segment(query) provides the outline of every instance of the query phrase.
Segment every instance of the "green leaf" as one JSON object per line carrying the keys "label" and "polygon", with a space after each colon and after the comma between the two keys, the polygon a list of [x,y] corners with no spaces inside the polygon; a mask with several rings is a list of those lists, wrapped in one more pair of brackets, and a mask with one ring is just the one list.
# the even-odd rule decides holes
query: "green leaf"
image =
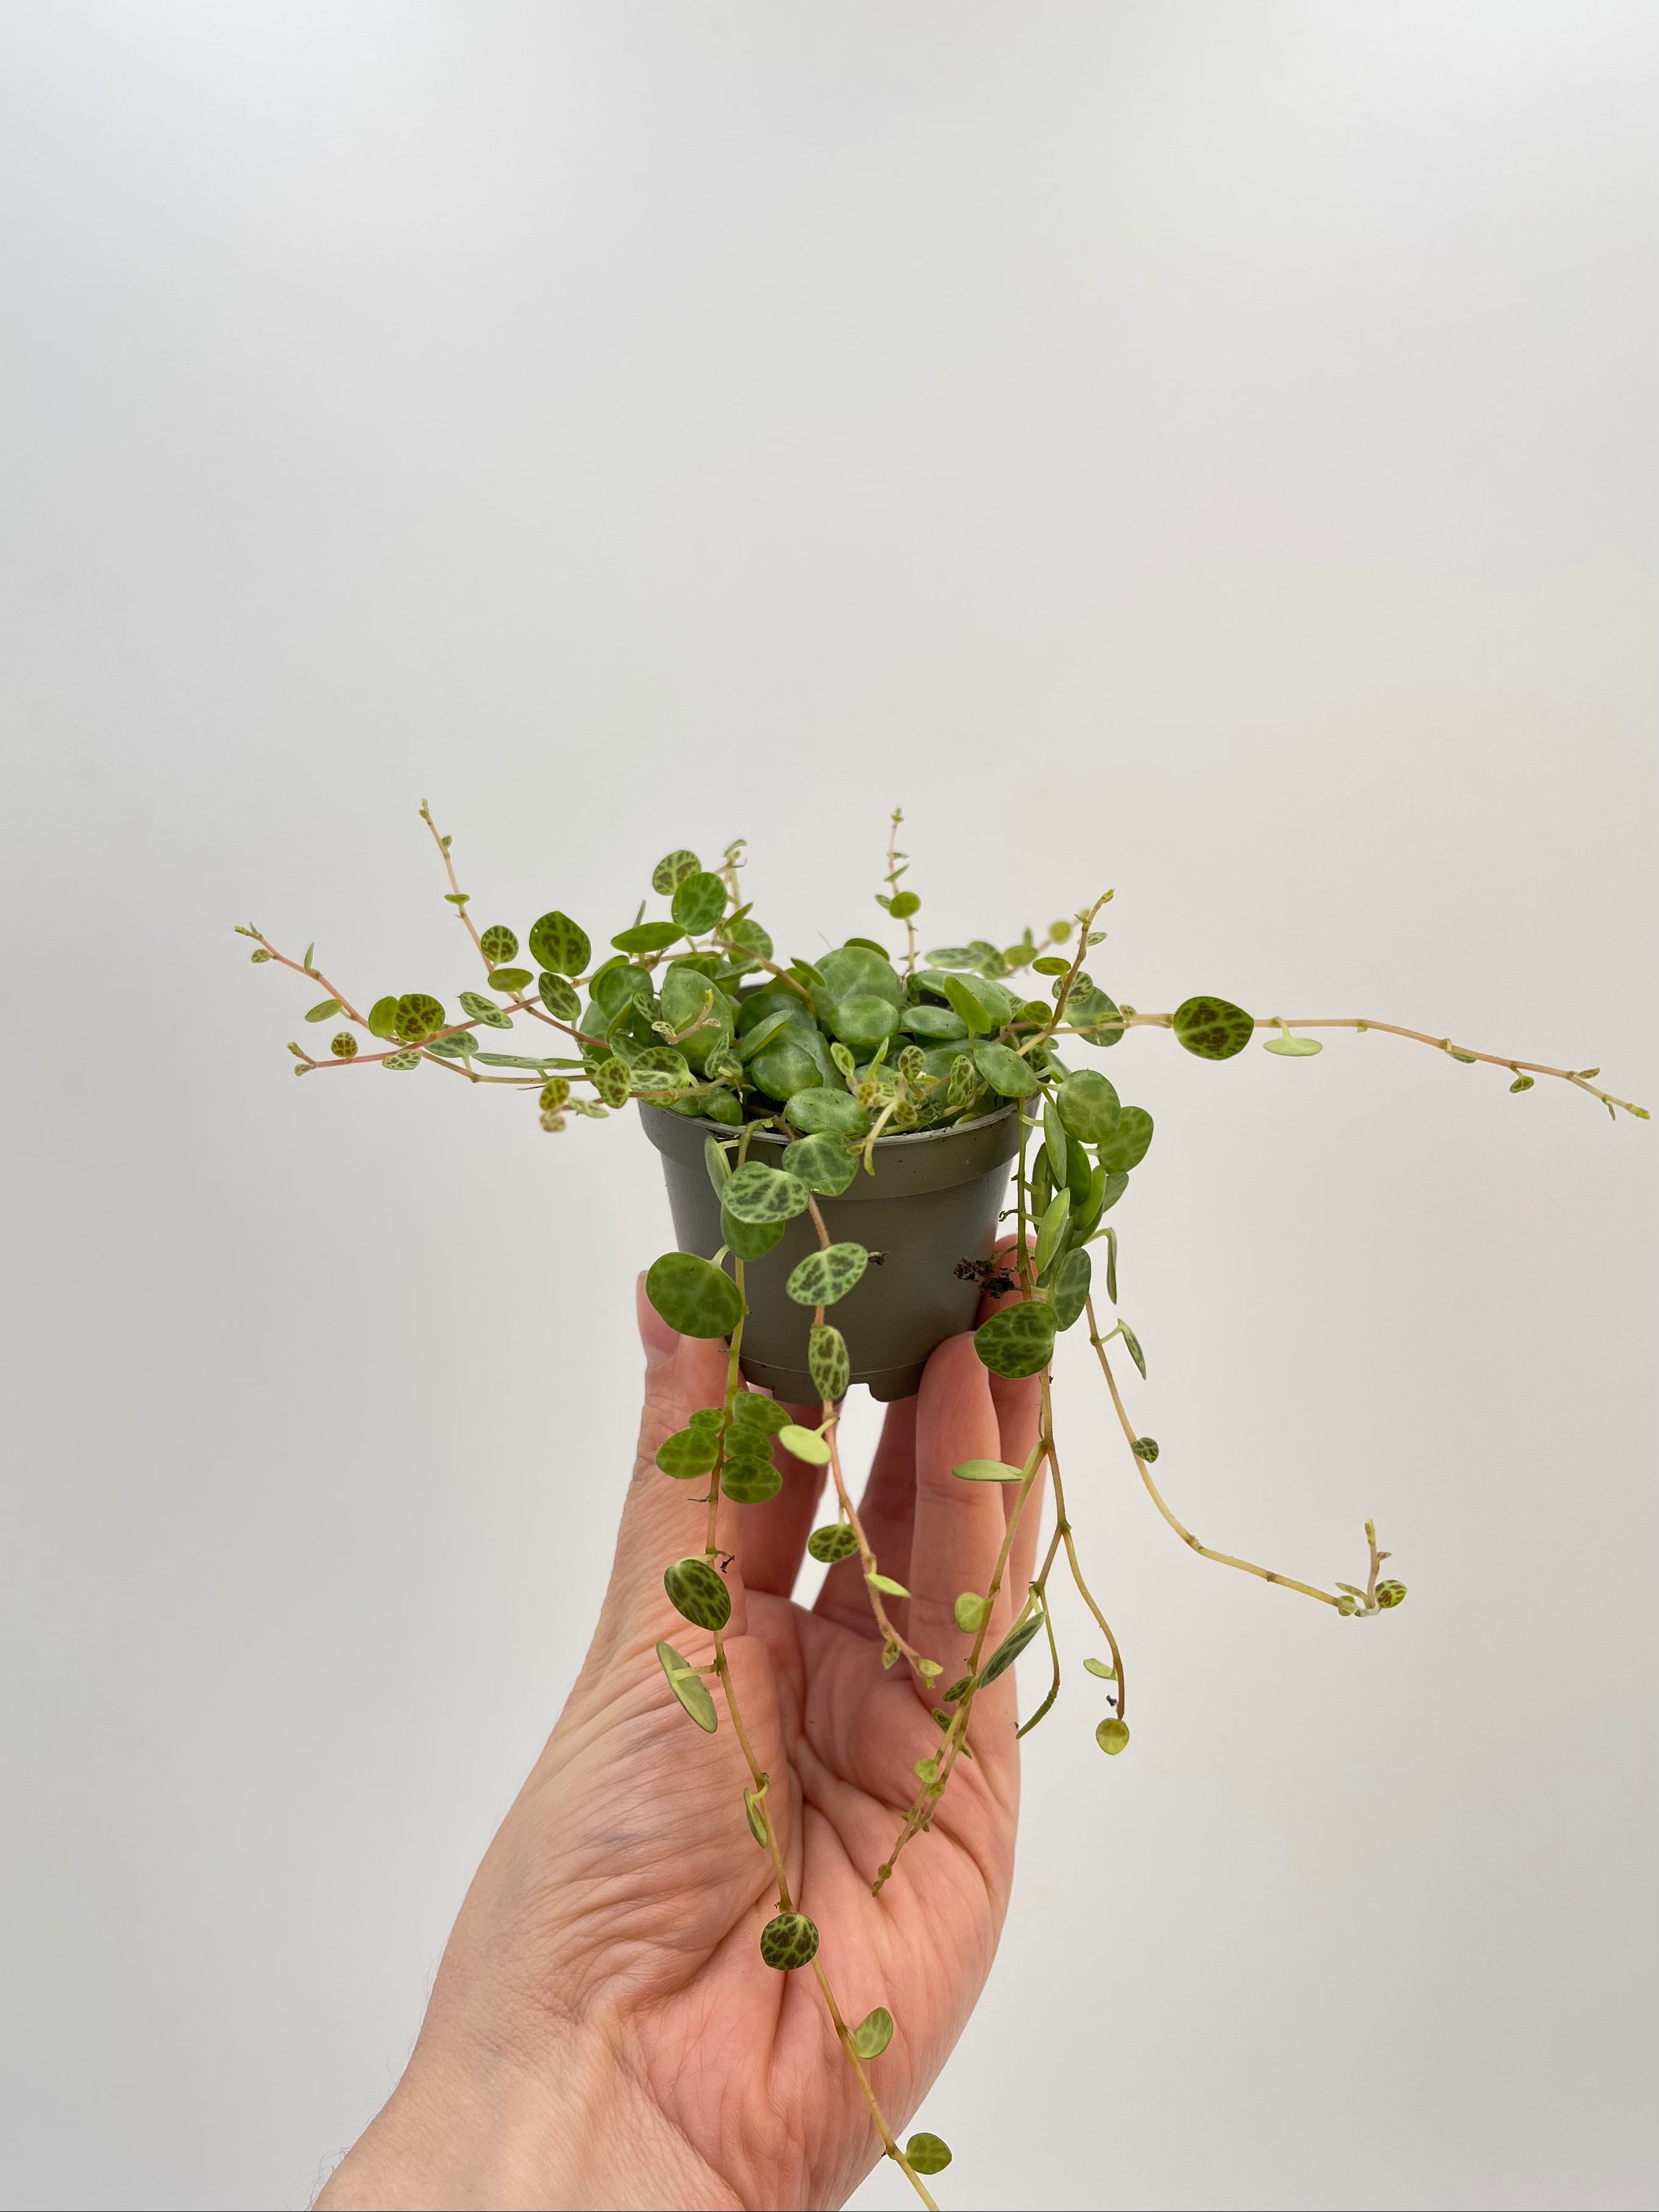
{"label": "green leaf", "polygon": [[785,1118],[793,1126],[813,1136],[860,1135],[867,1133],[870,1125],[868,1114],[849,1093],[816,1083],[795,1091],[785,1104]]}
{"label": "green leaf", "polygon": [[895,920],[905,920],[920,909],[921,902],[918,894],[906,890],[901,890],[895,893],[886,902],[888,911]]}
{"label": "green leaf", "polygon": [[611,945],[619,951],[629,955],[649,953],[664,950],[678,941],[685,933],[673,922],[653,922],[636,926],[619,933],[611,939]]}
{"label": "green leaf", "polygon": [[1024,1480],[1024,1469],[998,1460],[987,1458],[970,1458],[953,1466],[951,1472],[957,1478],[971,1481],[1006,1483],[1017,1483]]}
{"label": "green leaf", "polygon": [[319,1023],[331,1018],[340,1012],[343,1002],[337,998],[330,998],[308,1009],[304,1017],[307,1023]]}
{"label": "green leaf", "polygon": [[709,1474],[719,1454],[720,1431],[697,1427],[687,1427],[668,1437],[656,1453],[656,1464],[662,1472],[676,1480],[688,1480]]}
{"label": "green leaf", "polygon": [[737,1048],[738,1057],[744,1065],[751,1060],[783,1032],[795,1024],[798,1018],[791,1007],[782,1006],[772,1010],[743,1037]]}
{"label": "green leaf", "polygon": [[647,1297],[665,1321],[679,1334],[703,1339],[726,1337],[744,1313],[743,1300],[733,1280],[704,1258],[676,1250],[660,1256],[653,1265],[647,1276]]}
{"label": "green leaf", "polygon": [[492,1000],[475,991],[465,990],[459,994],[461,1006],[468,1015],[493,1029],[509,1030],[513,1025],[511,1016],[497,1006]]}
{"label": "green leaf", "polygon": [[617,1109],[626,1103],[630,1093],[629,1073],[626,1064],[616,1058],[610,1058],[593,1065],[589,1073],[602,1103]]}
{"label": "green leaf", "polygon": [[522,993],[534,979],[531,970],[520,968],[501,965],[492,969],[489,979],[492,988],[514,994]]}
{"label": "green leaf", "polygon": [[838,1135],[827,1132],[805,1137],[788,1146],[782,1157],[783,1169],[803,1182],[810,1191],[822,1195],[838,1196],[850,1186],[858,1170],[858,1157]]}
{"label": "green leaf", "polygon": [[981,1688],[996,1679],[1011,1667],[1043,1627],[1044,1617],[1041,1608],[1036,1608],[1012,1629],[999,1645],[982,1669],[979,1679]]}
{"label": "green leaf", "polygon": [[750,916],[735,917],[726,924],[721,934],[728,943],[752,955],[756,961],[771,960],[775,948],[773,939],[765,928]]}
{"label": "green leaf", "polygon": [[731,1176],[732,1171],[726,1149],[719,1140],[710,1137],[705,1139],[704,1153],[705,1165],[711,1186],[718,1197],[722,1194]]}
{"label": "green leaf", "polygon": [[445,1010],[441,1001],[427,994],[412,993],[403,995],[398,1000],[394,1025],[397,1036],[406,1043],[413,1044],[421,1042],[445,1025]]}
{"label": "green leaf", "polygon": [[301,965],[307,972],[310,971],[315,948],[314,940],[306,949]]}
{"label": "green leaf", "polygon": [[693,1086],[693,1077],[684,1056],[674,1048],[657,1045],[631,1054],[628,1062],[631,1089],[635,1094],[647,1095],[685,1090]]}
{"label": "green leaf", "polygon": [[858,1548],[856,1538],[851,1528],[845,1524],[829,1524],[814,1530],[808,1538],[807,1549],[812,1558],[823,1564],[833,1564],[853,1556]]}
{"label": "green leaf", "polygon": [[1147,1464],[1154,1463],[1159,1456],[1159,1447],[1156,1440],[1150,1437],[1140,1437],[1134,1439],[1132,1449],[1136,1457]]}
{"label": "green leaf", "polygon": [[528,951],[538,967],[569,977],[581,974],[591,957],[591,943],[586,933],[567,915],[556,908],[539,917],[529,932]]}
{"label": "green leaf", "polygon": [[1006,1307],[981,1324],[975,1334],[975,1348],[982,1363],[994,1372],[1012,1379],[1035,1374],[1048,1367],[1052,1356],[1057,1322],[1053,1306],[1027,1301]]}
{"label": "green leaf", "polygon": [[906,1008],[901,1017],[900,1026],[906,1033],[931,1042],[954,1042],[965,1039],[969,1033],[965,1021],[951,1009],[927,1004],[919,1004]]}
{"label": "green leaf", "polygon": [[860,2058],[867,2061],[881,2056],[891,2043],[895,2031],[895,2025],[891,2013],[884,2007],[877,2007],[867,2014],[853,2033],[854,2046]]}
{"label": "green leaf", "polygon": [[464,1032],[429,1041],[425,1049],[446,1059],[465,1059],[477,1050],[477,1040],[470,1033]]}
{"label": "green leaf", "polygon": [[694,1554],[674,1562],[664,1572],[664,1587],[671,1603],[682,1616],[710,1632],[720,1632],[729,1624],[732,1608],[730,1593],[722,1577],[707,1558]]}
{"label": "green leaf", "polygon": [[1066,1127],[1053,1098],[1045,1098],[1042,1109],[1042,1122],[1045,1146],[1048,1157],[1051,1172],[1056,1187],[1068,1183],[1068,1150]]}
{"label": "green leaf", "polygon": [[753,1838],[763,1849],[770,1849],[766,1822],[761,1809],[762,1794],[752,1790],[745,1785],[743,1793],[746,1820]]}
{"label": "green leaf", "polygon": [[1110,1681],[1116,1679],[1115,1669],[1101,1659],[1091,1656],[1085,1658],[1083,1664],[1086,1671],[1099,1679]]}
{"label": "green leaf", "polygon": [[781,1219],[755,1223],[736,1218],[722,1206],[720,1216],[722,1241],[736,1258],[750,1263],[767,1256],[782,1239],[787,1224]]}
{"label": "green leaf", "polygon": [[806,1032],[798,1024],[792,1024],[750,1062],[751,1081],[769,1097],[781,1102],[789,1100],[794,1093],[823,1085],[830,1071],[813,1045],[818,1041],[816,1030]]}
{"label": "green leaf", "polygon": [[389,1072],[406,1072],[419,1066],[422,1056],[418,1051],[405,1051],[389,1054],[379,1063]]}
{"label": "green leaf", "polygon": [[541,1073],[550,1071],[581,1069],[584,1066],[582,1060],[545,1056],[537,1057],[480,1052],[477,1056],[482,1065],[513,1067]]}
{"label": "green leaf", "polygon": [[1055,1097],[1059,1116],[1068,1134],[1088,1145],[1098,1145],[1108,1139],[1115,1130],[1121,1111],[1119,1094],[1109,1079],[1096,1071],[1085,1070],[1065,1078]]}
{"label": "green leaf", "polygon": [[829,1464],[831,1455],[830,1444],[817,1431],[790,1423],[780,1431],[779,1441],[793,1456],[807,1464],[821,1466]]}
{"label": "green leaf", "polygon": [[905,987],[884,949],[867,939],[854,939],[823,956],[817,967],[823,1002],[831,1006],[853,995],[872,994],[880,997],[897,1010],[905,1005]]}
{"label": "green leaf", "polygon": [[1119,1327],[1124,1343],[1143,1380],[1146,1377],[1146,1364],[1143,1351],[1136,1336],[1127,1322],[1120,1322]]}
{"label": "green leaf", "polygon": [[941,2137],[928,2131],[919,2131],[911,2135],[905,2147],[905,2156],[914,2171],[920,2175],[930,2175],[942,2171],[951,2162],[952,2154]]}
{"label": "green leaf", "polygon": [[819,1938],[817,1926],[805,1915],[793,1911],[779,1912],[762,1931],[759,1948],[764,1964],[782,1972],[807,1966],[817,1954]]}
{"label": "green leaf", "polygon": [[1050,1310],[1054,1316],[1056,1329],[1062,1332],[1070,1328],[1084,1312],[1091,1287],[1091,1260],[1086,1250],[1076,1249],[1065,1254],[1054,1278]]}
{"label": "green leaf", "polygon": [[565,978],[550,971],[544,970],[537,978],[538,991],[547,1011],[560,1020],[574,1024],[578,1020],[581,1011],[579,994]]}
{"label": "green leaf", "polygon": [[1511,1094],[1523,1093],[1534,1086],[1534,1079],[1532,1076],[1525,1074],[1518,1074],[1510,1085],[1509,1090]]}
{"label": "green leaf", "polygon": [[746,1504],[766,1503],[782,1488],[782,1476],[771,1460],[769,1443],[763,1454],[729,1456],[721,1475],[721,1492],[737,1504]]}
{"label": "green leaf", "polygon": [[843,1241],[808,1255],[792,1272],[785,1286],[790,1298],[805,1306],[830,1305],[848,1293],[862,1278],[867,1264],[867,1250],[862,1244]]}
{"label": "green leaf", "polygon": [[384,1041],[393,1040],[397,1035],[396,1022],[398,1002],[395,997],[383,996],[374,1003],[368,1018],[368,1025],[373,1036]]}
{"label": "green leaf", "polygon": [[1387,1579],[1377,1583],[1375,1594],[1378,1608],[1384,1610],[1392,1609],[1403,1602],[1407,1594],[1407,1586],[1401,1582],[1393,1579]]}
{"label": "green leaf", "polygon": [[493,963],[513,960],[519,951],[519,940],[514,932],[507,925],[493,925],[485,928],[480,934],[480,948],[485,957]]}
{"label": "green leaf", "polygon": [[866,1579],[869,1585],[886,1595],[906,1599],[910,1594],[907,1588],[895,1579],[879,1572],[872,1572],[866,1575]]}
{"label": "green leaf", "polygon": [[1127,1173],[1143,1159],[1153,1136],[1152,1117],[1142,1109],[1131,1107],[1123,1109],[1113,1130],[1100,1141],[1098,1154],[1100,1164],[1109,1173]]}
{"label": "green leaf", "polygon": [[672,1692],[690,1717],[707,1733],[715,1733],[719,1717],[710,1692],[697,1670],[667,1642],[658,1642],[655,1651]]}
{"label": "green leaf", "polygon": [[957,1626],[963,1634],[975,1634],[982,1626],[989,1609],[987,1599],[978,1592],[967,1591],[959,1594],[954,1601],[953,1616]]}
{"label": "green leaf", "polygon": [[1187,999],[1175,1012],[1172,1026],[1177,1041],[1186,1050],[1206,1060],[1224,1060],[1243,1050],[1254,1032],[1254,1018],[1238,1006],[1218,998],[1201,995]]}
{"label": "green leaf", "polygon": [[1108,1251],[1106,1281],[1107,1296],[1114,1307],[1117,1303],[1116,1263],[1117,1260],[1117,1238],[1115,1230],[1109,1226],[1103,1232]]}
{"label": "green leaf", "polygon": [[334,1057],[348,1060],[356,1058],[359,1049],[357,1040],[350,1031],[340,1031],[330,1042],[330,1051]]}
{"label": "green leaf", "polygon": [[793,1174],[751,1159],[736,1170],[726,1185],[721,1199],[725,1210],[732,1218],[753,1224],[785,1222],[807,1211],[812,1196],[807,1186]]}
{"label": "green leaf", "polygon": [[940,986],[951,1006],[972,1034],[984,1036],[998,1026],[978,996],[959,976],[946,974],[940,977]]}
{"label": "green leaf", "polygon": [[1039,1225],[1036,1252],[1036,1267],[1040,1276],[1045,1272],[1063,1243],[1068,1224],[1072,1201],[1069,1188],[1062,1188],[1053,1199],[1043,1213]]}
{"label": "green leaf", "polygon": [[1096,1729],[1096,1741],[1103,1752],[1115,1756],[1121,1752],[1129,1741],[1129,1731],[1126,1723],[1115,1715],[1102,1720]]}
{"label": "green leaf", "polygon": [[1312,1056],[1322,1051],[1322,1042],[1314,1038],[1287,1034],[1281,1035],[1264,1040],[1264,1049],[1277,1055],[1285,1056]]}
{"label": "green leaf", "polygon": [[702,864],[697,855],[688,849],[681,848],[667,854],[656,866],[651,878],[652,889],[660,896],[671,896],[686,879],[701,872]]}
{"label": "green leaf", "polygon": [[834,1036],[856,1051],[872,1051],[900,1028],[900,1011],[885,998],[872,993],[853,993],[831,1008],[825,1024]]}
{"label": "green leaf", "polygon": [[1029,1097],[1039,1089],[1038,1079],[1028,1060],[1008,1047],[999,1042],[990,1042],[979,1044],[972,1054],[976,1066],[992,1090],[1005,1097],[1017,1098]]}
{"label": "green leaf", "polygon": [[732,1413],[734,1431],[746,1431],[767,1439],[778,1435],[791,1424],[787,1409],[776,1401],[751,1389],[739,1389],[734,1401]]}
{"label": "green leaf", "polygon": [[695,937],[712,930],[726,914],[728,902],[726,887],[720,875],[701,871],[684,878],[674,891],[671,909],[675,921],[684,933]]}
{"label": "green leaf", "polygon": [[821,1401],[834,1404],[844,1397],[850,1385],[850,1360],[845,1340],[839,1330],[827,1323],[813,1326],[809,1340],[808,1367]]}

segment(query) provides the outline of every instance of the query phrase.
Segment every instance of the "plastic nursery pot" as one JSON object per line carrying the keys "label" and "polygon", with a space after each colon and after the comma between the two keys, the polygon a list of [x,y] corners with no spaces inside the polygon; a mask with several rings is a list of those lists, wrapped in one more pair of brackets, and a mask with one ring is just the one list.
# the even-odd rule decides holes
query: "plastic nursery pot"
{"label": "plastic nursery pot", "polygon": [[[876,1399],[887,1401],[917,1392],[927,1358],[943,1340],[974,1328],[981,1293],[979,1283],[956,1273],[961,1261],[988,1260],[993,1250],[1020,1130],[1012,1103],[988,1115],[940,1129],[878,1139],[872,1175],[860,1169],[845,1194],[817,1200],[831,1240],[861,1243],[873,1256],[861,1279],[826,1316],[846,1337],[853,1382],[864,1384]],[[747,1304],[740,1362],[744,1376],[789,1404],[816,1404],[817,1395],[806,1365],[812,1310],[790,1300],[784,1285],[790,1271],[819,1244],[810,1213],[793,1219],[773,1251],[744,1268]],[[704,1147],[708,1135],[731,1139],[732,1128],[641,1103],[646,1133],[661,1153],[677,1243],[684,1250],[709,1258],[722,1244],[720,1208],[706,1168]],[[776,1164],[791,1137],[760,1130],[751,1136],[748,1158]]]}

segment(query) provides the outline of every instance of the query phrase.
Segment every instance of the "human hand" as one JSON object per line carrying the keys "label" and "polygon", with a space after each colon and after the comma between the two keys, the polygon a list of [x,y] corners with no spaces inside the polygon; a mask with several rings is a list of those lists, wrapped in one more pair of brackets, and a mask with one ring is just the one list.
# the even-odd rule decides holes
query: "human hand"
{"label": "human hand", "polygon": [[[840,2204],[882,2154],[883,2142],[812,1970],[778,1972],[763,1963],[757,1936],[777,1907],[775,1868],[750,1835],[742,1796],[750,1774],[725,1705],[715,1736],[702,1735],[668,1692],[654,1646],[665,1638],[701,1664],[708,1639],[668,1604],[663,1568],[704,1547],[708,1510],[653,1465],[660,1442],[725,1391],[727,1355],[720,1344],[675,1336],[641,1296],[639,1317],[648,1363],[639,1451],[594,1642],[556,1727],[475,1876],[445,1953],[422,2033],[402,2082],[321,2195],[319,2206],[798,2206]],[[1012,1671],[978,1692],[973,1708],[970,1760],[957,1761],[949,1792],[878,1898],[871,1885],[915,1795],[915,1761],[939,1747],[932,1692],[902,1665],[886,1671],[858,1558],[834,1566],[810,1610],[791,1598],[824,1477],[777,1450],[784,1488],[767,1504],[719,1506],[733,1614],[723,1638],[737,1708],[759,1764],[793,1903],[820,1928],[819,1963],[848,2024],[884,2005],[897,2022],[891,2045],[865,2070],[892,2131],[913,2112],[957,2040],[990,1969],[1010,1892],[1019,1789]],[[970,1456],[1025,1463],[1037,1441],[1039,1384],[990,1376],[965,1335],[935,1351],[918,1397],[890,1407],[860,1515],[882,1569],[912,1593],[888,1606],[909,1644],[960,1674],[973,1640],[955,1626],[957,1594],[987,1589],[1003,1541],[1013,1491],[954,1480],[950,1468]],[[985,1648],[1011,1626],[1030,1575],[1040,1503],[1034,1493],[1023,1514]]]}

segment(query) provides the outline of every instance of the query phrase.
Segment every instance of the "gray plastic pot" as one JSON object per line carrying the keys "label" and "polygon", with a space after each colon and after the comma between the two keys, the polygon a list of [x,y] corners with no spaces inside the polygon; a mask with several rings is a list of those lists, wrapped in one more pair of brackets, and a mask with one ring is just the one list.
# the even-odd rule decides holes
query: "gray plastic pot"
{"label": "gray plastic pot", "polygon": [[[881,1257],[828,1316],[847,1339],[854,1383],[864,1383],[877,1400],[890,1401],[916,1392],[927,1358],[941,1341],[975,1325],[981,1286],[955,1273],[962,1260],[986,1260],[993,1251],[1019,1133],[1016,1109],[1012,1103],[988,1115],[939,1130],[878,1139],[872,1176],[860,1170],[845,1194],[817,1200],[831,1239],[857,1242]],[[819,1244],[810,1214],[791,1220],[780,1243],[762,1260],[744,1263],[747,1305],[740,1363],[744,1375],[790,1404],[817,1401],[805,1359],[812,1312],[787,1297],[784,1285],[790,1270]],[[646,1133],[661,1153],[678,1246],[710,1258],[723,1242],[719,1205],[707,1171],[704,1147],[708,1136],[732,1137],[732,1128],[641,1103]],[[777,1164],[789,1138],[758,1130],[750,1139],[749,1158]]]}

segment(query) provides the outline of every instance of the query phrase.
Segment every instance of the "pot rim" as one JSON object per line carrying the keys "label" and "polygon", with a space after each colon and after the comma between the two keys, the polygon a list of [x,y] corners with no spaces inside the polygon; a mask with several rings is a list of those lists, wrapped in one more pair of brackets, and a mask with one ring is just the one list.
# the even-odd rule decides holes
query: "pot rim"
{"label": "pot rim", "polygon": [[[945,1139],[1004,1121],[1016,1111],[1019,1101],[1010,1100],[996,1111],[931,1130],[904,1132],[876,1139],[875,1149],[879,1152],[890,1146],[911,1146]],[[695,1127],[698,1126],[731,1136],[740,1133],[742,1126],[717,1122],[703,1115],[675,1117]],[[801,1133],[787,1133],[773,1130],[755,1129],[755,1141],[773,1141],[785,1146],[799,1140]],[[641,1097],[636,1103],[666,1115],[671,1110]],[[862,1150],[867,1139],[848,1140],[854,1149]]]}

